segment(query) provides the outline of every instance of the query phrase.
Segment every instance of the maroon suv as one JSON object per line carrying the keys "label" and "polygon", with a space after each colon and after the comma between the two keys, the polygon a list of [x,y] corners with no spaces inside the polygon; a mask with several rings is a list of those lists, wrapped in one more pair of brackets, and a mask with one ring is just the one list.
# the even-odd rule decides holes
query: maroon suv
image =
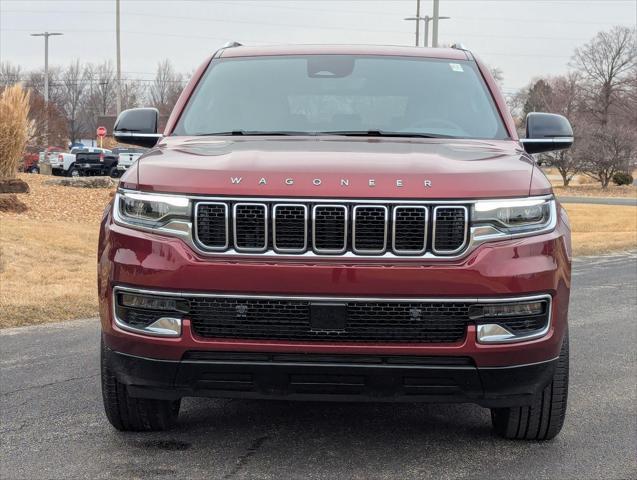
{"label": "maroon suv", "polygon": [[561,430],[566,409],[568,380],[568,313],[571,259],[569,220],[531,154],[570,147],[573,140],[569,122],[561,116],[533,112],[527,117],[526,138],[520,140],[506,105],[487,67],[465,49],[341,46],[248,47],[233,45],[217,51],[199,68],[182,94],[162,135],[157,132],[158,115],[155,109],[125,110],[117,120],[115,137],[120,141],[152,148],[123,175],[117,195],[104,214],[99,242],[98,277],[102,331],[102,379],[104,404],[109,421],[119,430],[153,430],[167,428],[176,421],[182,396],[345,401],[472,402],[491,409],[494,429],[505,438],[550,439]]}

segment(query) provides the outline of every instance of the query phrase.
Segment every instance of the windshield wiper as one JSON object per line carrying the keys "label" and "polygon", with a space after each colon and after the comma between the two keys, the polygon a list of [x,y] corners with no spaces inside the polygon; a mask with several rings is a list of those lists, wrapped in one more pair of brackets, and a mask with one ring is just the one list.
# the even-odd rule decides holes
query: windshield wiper
{"label": "windshield wiper", "polygon": [[292,136],[307,135],[311,135],[311,132],[295,131],[259,131],[237,130],[231,130],[233,131],[215,132],[197,134],[197,136]]}
{"label": "windshield wiper", "polygon": [[317,134],[351,136],[374,137],[404,137],[408,138],[412,137],[419,138],[452,138],[452,136],[431,133],[409,132],[388,131],[380,130],[350,130],[352,131],[344,130],[340,130],[338,131],[328,131],[316,132]]}

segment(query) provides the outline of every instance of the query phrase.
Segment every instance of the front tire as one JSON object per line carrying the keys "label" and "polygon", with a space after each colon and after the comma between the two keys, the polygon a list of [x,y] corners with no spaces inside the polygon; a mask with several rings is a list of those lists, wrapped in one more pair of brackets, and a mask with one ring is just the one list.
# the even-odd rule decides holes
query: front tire
{"label": "front tire", "polygon": [[107,364],[105,357],[105,347],[102,341],[101,350],[101,377],[103,402],[106,415],[112,426],[118,430],[123,431],[162,431],[174,426],[177,420],[180,406],[180,400],[173,401],[130,397],[126,385],[118,381],[116,377]]}
{"label": "front tire", "polygon": [[543,441],[552,439],[561,431],[565,417],[567,406],[569,371],[569,340],[567,331],[562,346],[552,381],[547,385],[539,396],[531,405],[518,407],[502,408],[491,408],[492,423],[495,431],[498,435],[508,439],[533,440]]}
{"label": "front tire", "polygon": [[68,176],[71,177],[76,178],[80,176],[81,175],[79,170],[75,167],[71,167],[68,173]]}

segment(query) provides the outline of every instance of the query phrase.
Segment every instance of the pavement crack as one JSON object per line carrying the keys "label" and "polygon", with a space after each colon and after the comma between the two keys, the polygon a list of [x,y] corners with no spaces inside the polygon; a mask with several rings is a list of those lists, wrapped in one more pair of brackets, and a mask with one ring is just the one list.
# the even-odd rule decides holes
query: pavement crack
{"label": "pavement crack", "polygon": [[270,437],[266,435],[254,439],[244,454],[240,455],[237,459],[234,467],[227,474],[223,476],[223,479],[226,480],[230,479],[236,476],[236,474],[240,472],[250,459],[252,457],[260,450],[263,445]]}
{"label": "pavement crack", "polygon": [[100,375],[99,373],[91,375],[78,377],[74,377],[44,384],[31,386],[18,389],[7,392],[0,393],[0,397],[8,396],[17,393],[30,390],[42,388],[55,385],[66,383],[73,381],[94,378]]}

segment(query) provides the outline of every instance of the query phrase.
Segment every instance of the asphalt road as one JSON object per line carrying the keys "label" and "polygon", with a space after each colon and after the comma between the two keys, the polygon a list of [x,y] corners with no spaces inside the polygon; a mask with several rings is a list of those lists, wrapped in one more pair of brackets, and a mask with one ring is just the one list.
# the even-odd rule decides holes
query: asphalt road
{"label": "asphalt road", "polygon": [[90,320],[8,330],[0,332],[0,424],[1,459],[0,478],[213,478],[322,479],[429,478],[600,479],[637,478],[636,385],[637,255],[583,258],[575,262],[571,314],[571,383],[569,408],[564,430],[554,441],[545,443],[510,442],[492,435],[488,411],[472,405],[332,404],[185,399],[178,428],[169,432],[148,434],[122,434],[112,429],[103,415],[98,376],[98,321]]}

